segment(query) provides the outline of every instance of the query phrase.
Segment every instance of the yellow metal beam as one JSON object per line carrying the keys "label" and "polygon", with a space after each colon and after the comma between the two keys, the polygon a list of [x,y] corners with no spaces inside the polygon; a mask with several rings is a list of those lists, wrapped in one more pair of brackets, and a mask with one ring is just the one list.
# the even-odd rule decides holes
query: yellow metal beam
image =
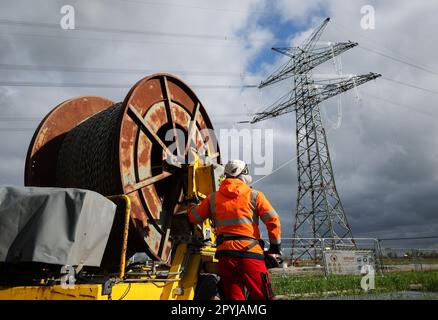
{"label": "yellow metal beam", "polygon": [[122,249],[120,261],[119,279],[124,279],[126,264],[126,255],[128,242],[129,230],[130,219],[131,209],[131,199],[126,195],[115,195],[107,197],[111,200],[118,200],[116,199],[123,200],[125,203],[125,212],[124,223]]}

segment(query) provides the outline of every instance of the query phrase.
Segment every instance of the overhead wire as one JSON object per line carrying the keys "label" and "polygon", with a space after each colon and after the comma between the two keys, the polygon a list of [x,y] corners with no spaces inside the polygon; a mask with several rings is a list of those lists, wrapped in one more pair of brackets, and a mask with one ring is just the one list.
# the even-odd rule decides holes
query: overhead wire
{"label": "overhead wire", "polygon": [[[430,116],[434,117],[438,117],[438,114],[436,114],[430,113],[426,111],[420,110],[416,108],[397,103],[390,100],[375,96],[366,92],[362,92],[363,95],[368,96],[372,98],[380,100],[399,106],[404,107],[417,112]],[[292,158],[283,163],[270,173],[253,182],[252,185],[256,184],[257,183],[274,174],[298,158],[298,156],[296,156]],[[330,127],[326,132],[326,133],[330,132],[331,129],[334,129],[334,127]],[[303,150],[303,151],[300,155],[300,156],[309,149],[307,148]]]}
{"label": "overhead wire", "polygon": [[[176,37],[181,37],[223,40],[234,40],[226,36],[213,35],[191,34],[136,30],[108,28],[86,27],[82,27],[77,29],[80,31],[105,32],[116,33],[122,33]],[[138,73],[142,70],[128,69],[92,68],[61,66],[37,66],[9,65],[1,64],[0,68],[7,69],[9,68],[14,69],[30,70],[53,71],[88,72],[105,73]],[[0,86],[19,86],[42,87],[88,87],[111,88],[130,87],[130,85],[110,84],[72,83],[27,82],[9,82],[1,81]],[[432,70],[410,62],[391,56],[379,51],[362,46],[358,46],[363,49],[374,53],[392,60],[432,74],[438,75],[438,72]],[[51,28],[59,28],[58,24],[39,23],[31,22],[15,21],[0,19],[0,24],[16,25]],[[195,85],[191,87],[206,88],[254,88],[259,87],[256,85],[245,85],[241,86],[229,85]],[[411,84],[385,77],[382,79],[434,94],[438,94],[438,92]],[[291,159],[283,163],[269,174],[252,183],[255,184],[280,170],[296,159],[297,155]],[[33,128],[0,128],[0,131],[19,131],[34,130]],[[197,74],[204,75],[228,76],[231,74],[222,73],[200,72]],[[373,96],[367,93],[363,93],[366,95],[376,99],[384,100],[390,103],[402,106],[389,100]],[[423,111],[420,112],[428,115],[437,116]],[[135,2],[140,3],[143,1],[131,1],[128,2]],[[28,117],[26,121],[34,121]]]}
{"label": "overhead wire", "polygon": [[[89,26],[75,26],[75,29],[63,30],[58,23],[52,23],[20,20],[0,19],[0,25],[17,26],[22,27],[43,28],[54,29],[65,33],[70,32],[75,33],[83,31],[101,33],[120,34],[148,36],[178,38],[187,38],[207,40],[226,41],[237,42],[241,40],[241,38],[235,36],[225,35],[202,34],[175,32],[169,32],[153,30],[129,29],[111,28],[107,27]],[[252,42],[264,42],[264,39],[251,39]]]}
{"label": "overhead wire", "polygon": [[367,92],[362,91],[361,94],[377,100],[379,100],[393,105],[402,107],[413,111],[425,115],[432,117],[438,118],[438,113],[436,114],[423,110],[416,108],[417,107],[407,105],[397,102],[384,98],[376,96]]}
{"label": "overhead wire", "polygon": [[[396,105],[401,106],[420,113],[430,116],[434,117],[438,117],[438,114],[433,114],[426,111],[420,110],[416,108],[397,103],[390,100],[375,96],[366,92],[362,92],[362,94],[369,97],[387,102]],[[292,158],[283,163],[270,173],[253,182],[252,185],[256,184],[257,183],[274,174],[298,158],[298,156],[296,156]],[[307,148],[306,147],[300,155],[300,156],[309,149]],[[331,129],[334,129],[334,127],[330,127],[326,132],[326,133],[330,132]]]}
{"label": "overhead wire", "polygon": [[[162,70],[152,69],[145,69],[135,68],[130,69],[128,68],[124,69],[120,68],[107,68],[85,67],[67,66],[55,65],[51,66],[47,65],[30,65],[12,64],[8,64],[0,63],[0,69],[9,70],[39,71],[73,72],[76,73],[111,73],[130,74],[153,73],[162,72]],[[173,73],[179,73],[194,76],[206,76],[229,77],[242,77],[242,73],[235,73],[208,71],[197,71],[175,70],[169,70],[166,72]]]}
{"label": "overhead wire", "polygon": [[358,47],[359,47],[367,51],[374,53],[392,60],[398,62],[402,63],[417,69],[436,75],[438,75],[438,72],[435,71],[410,62],[391,56],[379,51],[359,45]]}
{"label": "overhead wire", "polygon": [[36,129],[34,128],[0,128],[0,132],[18,132],[33,131]]}
{"label": "overhead wire", "polygon": [[388,81],[395,83],[408,87],[420,90],[430,93],[438,95],[438,91],[436,91],[426,88],[422,87],[412,84],[397,80],[382,76],[381,78]]}
{"label": "overhead wire", "polygon": [[[271,172],[268,174],[258,179],[251,184],[252,185],[253,185],[271,176],[294,161],[298,158],[298,155],[296,156],[295,156],[283,163]],[[334,126],[331,126],[333,127],[329,127],[326,131],[326,134],[330,132],[332,130],[334,130],[339,129]],[[310,147],[306,147],[299,155],[299,156],[301,156],[308,150],[313,146],[308,146]]]}
{"label": "overhead wire", "polygon": [[[129,69],[95,68],[64,66],[41,66],[0,64],[0,68],[7,69],[32,70],[43,71],[57,71],[80,72],[105,73],[128,73],[154,72],[153,70]],[[42,82],[16,82],[0,81],[0,86],[42,87],[72,87],[105,88],[124,88],[131,86],[127,84],[112,84],[90,83],[64,83]],[[438,75],[438,72],[425,68],[419,65],[390,56],[382,52],[362,46],[361,48],[375,53],[393,60],[430,73]],[[9,24],[30,26],[47,27],[60,29],[57,24],[15,21],[0,19],[0,24]],[[252,88],[256,88],[258,85],[195,85],[191,87],[210,89],[229,89]],[[119,29],[110,29],[86,27],[81,30],[105,32],[138,32],[142,34],[149,34],[155,32],[137,30]],[[386,77],[382,77],[383,79],[412,88],[424,91],[429,93],[438,94],[438,91],[433,90]],[[234,73],[193,71],[191,75],[214,76],[242,76],[242,74]],[[179,34],[168,33],[169,36],[187,36],[187,34]],[[206,35],[189,35],[196,37],[211,37]],[[184,71],[170,71],[175,72],[187,73]],[[162,36],[163,33],[156,34]],[[216,38],[219,36],[212,36]]]}
{"label": "overhead wire", "polygon": [[[247,11],[230,9],[219,8],[211,7],[204,7],[184,4],[165,1],[155,2],[148,1],[130,0],[103,0],[106,2],[111,2],[116,3],[114,2],[133,3],[142,5],[163,6],[168,6],[185,8],[192,9],[196,9],[210,11],[226,12],[233,13],[247,13]],[[251,10],[252,13],[264,13],[264,11],[255,10]]]}
{"label": "overhead wire", "polygon": [[[429,68],[423,67],[421,65],[413,63],[391,56],[379,51],[369,48],[360,45],[361,48],[390,59],[397,62],[403,63],[414,68],[433,74],[438,75],[438,72],[434,71]],[[402,85],[412,88],[435,94],[438,94],[438,92],[430,89],[407,83],[397,80],[386,77],[383,77],[383,79]],[[411,107],[394,102],[387,99],[380,98],[367,93],[362,93],[373,98],[382,100],[387,102],[393,104],[400,106],[405,107],[423,114],[435,117],[437,117],[437,115]],[[298,156],[295,156],[279,166],[269,174],[264,176],[257,180],[252,183],[253,185],[274,174],[298,158]],[[328,129],[327,132],[329,132],[331,128]],[[303,152],[307,151],[307,148]]]}
{"label": "overhead wire", "polygon": [[[133,73],[149,72],[154,70],[126,69],[94,68],[93,68],[62,66],[40,66],[18,65],[14,65],[0,64],[0,68],[7,69],[33,70],[52,71],[88,72],[99,73],[124,73],[128,74]],[[433,74],[438,75],[438,72],[432,70],[386,54],[382,52],[366,47],[359,45],[362,49],[370,51],[398,62],[403,63],[414,68]],[[55,27],[59,30],[59,26],[55,24],[30,22],[15,21],[0,19],[0,24],[6,24],[10,23],[29,26],[30,25],[34,25],[42,27]],[[202,76],[244,76],[240,73],[210,72],[194,71],[189,74]],[[421,90],[433,93],[437,93],[435,91],[413,85],[406,84],[396,80],[386,78],[387,80],[406,85]],[[130,32],[134,30],[127,30],[96,28],[95,30],[112,32],[113,31]],[[171,72],[188,74],[190,73],[183,71],[173,71]],[[139,32],[149,33],[149,31],[144,31],[136,30]],[[183,34],[177,34],[180,36],[186,36]],[[72,84],[73,87],[78,85]],[[87,28],[91,30],[94,28]]]}
{"label": "overhead wire", "polygon": [[[67,87],[93,88],[130,88],[134,84],[122,84],[96,83],[74,82],[51,82],[29,81],[0,81],[0,86],[9,87]],[[220,85],[198,85],[194,84],[196,85],[191,85],[192,88],[209,89],[238,89],[253,88],[257,88],[257,85],[226,85],[228,84]]]}
{"label": "overhead wire", "polygon": [[[423,66],[414,59],[405,55],[403,55],[390,48],[387,48],[383,45],[359,33],[352,31],[351,28],[348,28],[344,26],[338,22],[334,20],[333,19],[332,24],[332,25],[340,30],[341,30],[347,34],[350,34],[360,38],[365,39],[365,41],[371,44],[372,44],[378,48],[384,48],[386,51],[391,52],[396,56],[400,57],[394,59],[405,60],[409,60],[413,63],[412,64],[429,70],[432,68],[427,67],[423,65]],[[363,45],[362,48],[364,49]]]}
{"label": "overhead wire", "polygon": [[[44,117],[44,115],[42,115],[38,117],[37,116],[33,117],[12,116],[1,116],[0,118],[0,122],[4,121],[17,122],[26,122],[41,121]],[[245,115],[245,113],[235,113],[231,114],[217,113],[209,113],[210,118],[211,117],[222,117],[224,118]]]}
{"label": "overhead wire", "polygon": [[299,157],[296,156],[288,160],[279,166],[268,174],[251,183],[251,186],[254,185],[268,177],[274,174],[280,170],[285,167],[289,164],[294,161]]}
{"label": "overhead wire", "polygon": [[55,23],[40,22],[30,21],[16,20],[4,19],[0,19],[0,25],[19,26],[37,28],[44,28],[55,29],[59,31],[68,32],[78,32],[83,31],[103,33],[113,33],[120,34],[156,36],[163,37],[177,37],[190,38],[201,39],[208,40],[206,39],[225,40],[234,41],[236,37],[232,37],[224,35],[209,35],[205,34],[183,33],[156,31],[149,30],[129,29],[110,28],[85,26],[75,26],[75,29],[71,29],[67,30],[62,29],[59,24]]}
{"label": "overhead wire", "polygon": [[[138,40],[129,39],[125,37],[116,39],[112,37],[110,38],[99,38],[84,36],[72,36],[66,32],[62,35],[37,34],[33,33],[23,33],[9,32],[7,33],[0,33],[0,36],[8,36],[12,35],[14,36],[31,37],[54,38],[64,40],[86,40],[119,43],[138,43],[136,44],[146,43],[161,44],[173,46],[187,46],[191,47],[195,46],[202,47],[206,47],[206,43],[197,43],[193,42],[189,43],[186,41],[182,42],[170,41],[172,42],[154,40],[148,39]],[[243,46],[237,44],[233,45],[229,44],[209,43],[208,47],[234,48],[240,48]]]}

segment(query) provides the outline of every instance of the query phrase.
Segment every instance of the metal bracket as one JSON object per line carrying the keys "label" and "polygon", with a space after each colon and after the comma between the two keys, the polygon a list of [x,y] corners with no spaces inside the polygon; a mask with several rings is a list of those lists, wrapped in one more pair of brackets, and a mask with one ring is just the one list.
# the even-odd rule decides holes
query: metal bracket
{"label": "metal bracket", "polygon": [[112,288],[115,284],[117,279],[111,278],[106,281],[105,282],[102,287],[102,295],[106,295],[111,296],[112,292]]}

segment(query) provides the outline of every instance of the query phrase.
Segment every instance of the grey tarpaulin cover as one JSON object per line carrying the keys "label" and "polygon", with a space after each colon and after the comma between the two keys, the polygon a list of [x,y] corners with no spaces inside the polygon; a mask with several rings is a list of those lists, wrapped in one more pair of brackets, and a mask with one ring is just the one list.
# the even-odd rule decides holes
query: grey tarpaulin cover
{"label": "grey tarpaulin cover", "polygon": [[37,262],[61,265],[74,265],[99,266],[101,261],[114,219],[116,207],[114,203],[97,193],[87,190],[75,189],[27,187],[0,187],[0,262]]}

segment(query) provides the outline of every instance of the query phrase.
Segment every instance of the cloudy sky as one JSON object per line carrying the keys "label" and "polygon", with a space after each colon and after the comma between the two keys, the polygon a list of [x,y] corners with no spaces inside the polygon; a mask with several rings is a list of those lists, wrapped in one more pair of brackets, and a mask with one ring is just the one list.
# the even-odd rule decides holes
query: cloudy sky
{"label": "cloudy sky", "polygon": [[[101,95],[116,101],[122,101],[130,86],[142,77],[155,72],[170,72],[184,79],[196,92],[206,107],[217,129],[274,129],[273,155],[275,168],[282,168],[254,185],[266,194],[282,217],[284,236],[291,237],[296,202],[295,119],[293,113],[253,125],[238,124],[238,120],[247,120],[251,114],[264,108],[291,89],[292,79],[263,90],[238,86],[257,84],[286,60],[269,49],[273,46],[292,46],[298,44],[327,17],[332,18],[321,40],[328,42],[353,40],[361,45],[342,55],[342,72],[349,74],[380,72],[384,77],[359,88],[357,96],[353,91],[323,103],[321,107],[328,138],[338,190],[355,237],[381,237],[379,238],[425,236],[438,234],[438,144],[437,140],[438,62],[436,58],[438,43],[436,39],[438,2],[434,0],[354,0],[277,0],[209,0],[94,0],[2,0],[0,14],[0,185],[22,185],[26,151],[33,132],[41,118],[62,100],[81,95]],[[66,4],[75,8],[75,30],[60,29],[61,9]],[[375,29],[361,29],[361,7],[371,4],[375,10]],[[122,88],[52,87],[48,85],[60,83],[98,84],[113,84]],[[402,246],[438,246],[437,240],[396,243]],[[335,73],[333,63],[329,61],[314,72],[319,73]],[[137,74],[116,72],[112,69],[139,70]],[[211,85],[208,89],[196,86]]]}

